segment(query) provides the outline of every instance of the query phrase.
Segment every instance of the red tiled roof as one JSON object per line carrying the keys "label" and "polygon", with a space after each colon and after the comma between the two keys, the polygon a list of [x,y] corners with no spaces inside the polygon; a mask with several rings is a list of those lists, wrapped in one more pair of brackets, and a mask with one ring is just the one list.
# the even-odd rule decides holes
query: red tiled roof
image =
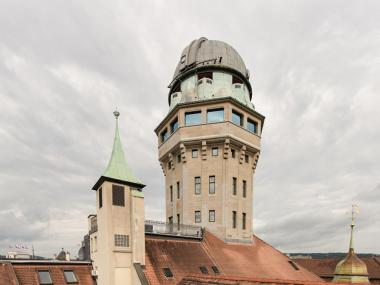
{"label": "red tiled roof", "polygon": [[[92,265],[89,263],[65,262],[45,261],[38,262],[34,261],[20,261],[5,262],[0,262],[1,269],[0,270],[0,285],[39,285],[38,275],[37,270],[49,270],[52,280],[55,285],[62,285],[67,284],[64,277],[63,272],[65,270],[73,270],[78,280],[78,285],[93,285],[95,284],[91,275]],[[11,276],[13,271],[13,280],[6,276]],[[4,273],[6,268],[7,274]],[[11,281],[7,282],[8,278]]]}
{"label": "red tiled roof", "polygon": [[[256,278],[249,277],[227,276],[216,276],[212,277],[198,276],[191,276],[183,278],[179,285],[204,285],[208,284],[229,285],[258,285],[263,284],[267,285],[270,284],[293,285],[331,285],[332,283],[321,281],[313,281],[291,280],[274,279]],[[345,283],[334,283],[334,285],[344,285],[342,284],[348,285]]]}
{"label": "red tiled roof", "polygon": [[16,277],[12,267],[12,264],[8,262],[4,262],[6,263],[0,263],[0,285],[18,285]]}
{"label": "red tiled roof", "polygon": [[[334,258],[312,259],[304,259],[300,258],[298,259],[294,259],[297,263],[309,270],[313,272],[321,277],[328,279],[333,277],[336,265],[343,258]],[[360,259],[366,263],[369,275],[370,281],[374,283],[380,283],[380,257],[361,257]]]}
{"label": "red tiled roof", "polygon": [[[289,263],[290,259],[285,255],[281,253],[258,238],[254,236],[252,244],[234,244],[226,243],[216,237],[207,231],[202,241],[182,238],[172,238],[146,235],[146,264],[144,272],[149,284],[178,284],[184,277],[202,274],[200,270],[200,266],[205,266],[208,270],[208,277],[212,276],[217,277],[218,275],[213,272],[211,266],[217,266],[221,276],[229,276],[280,279],[287,280],[298,280],[324,282],[316,275],[308,271],[301,267],[297,270]],[[164,277],[163,268],[170,268],[174,277]]]}

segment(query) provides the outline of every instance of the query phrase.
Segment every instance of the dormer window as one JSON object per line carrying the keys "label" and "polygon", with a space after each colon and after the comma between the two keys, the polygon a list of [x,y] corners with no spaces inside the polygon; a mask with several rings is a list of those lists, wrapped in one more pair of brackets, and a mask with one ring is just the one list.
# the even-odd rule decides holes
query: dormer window
{"label": "dormer window", "polygon": [[50,274],[49,270],[38,270],[38,274],[39,284],[53,284]]}

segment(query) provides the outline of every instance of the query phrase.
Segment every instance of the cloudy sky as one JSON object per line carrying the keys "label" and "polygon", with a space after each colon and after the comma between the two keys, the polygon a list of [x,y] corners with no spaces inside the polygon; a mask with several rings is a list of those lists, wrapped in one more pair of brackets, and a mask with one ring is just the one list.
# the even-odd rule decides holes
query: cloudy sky
{"label": "cloudy sky", "polygon": [[137,176],[148,185],[145,189],[146,218],[164,219],[164,178],[157,159],[157,143],[153,130],[168,111],[167,88],[183,48],[192,40],[202,36],[227,42],[238,50],[252,74],[253,100],[257,110],[266,116],[262,140],[263,146],[256,174],[254,205],[254,230],[257,235],[283,251],[320,252],[347,250],[350,205],[354,202],[360,206],[361,212],[357,222],[356,251],[380,253],[380,118],[380,3],[375,1],[196,1],[31,1],[1,0],[0,8],[0,254],[16,243],[33,244],[37,254],[50,256],[64,246],[75,254],[87,227],[87,215],[95,211],[95,193],[90,190],[105,167],[111,152],[114,128],[113,111],[116,105],[121,113],[121,135],[127,157]]}

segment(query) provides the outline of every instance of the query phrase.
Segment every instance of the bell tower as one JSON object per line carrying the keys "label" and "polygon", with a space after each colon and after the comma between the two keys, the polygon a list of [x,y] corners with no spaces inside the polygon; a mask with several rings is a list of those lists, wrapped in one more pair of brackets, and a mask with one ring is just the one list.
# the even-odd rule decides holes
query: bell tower
{"label": "bell tower", "polygon": [[257,112],[251,102],[252,90],[249,78],[249,72],[240,56],[233,47],[223,42],[201,38],[192,42],[183,50],[172,81],[169,86],[169,112],[155,130],[158,140],[159,160],[165,176],[166,218],[169,223],[173,223],[173,229],[180,228],[182,224],[192,224],[205,227],[223,240],[233,242],[250,242],[252,234],[252,211],[254,174],[260,151],[261,135],[265,117]]}
{"label": "bell tower", "polygon": [[92,189],[96,191],[96,215],[89,215],[90,248],[91,258],[98,277],[97,284],[104,285],[140,284],[135,268],[136,265],[145,265],[145,253],[144,212],[144,195],[142,191],[144,186],[140,180],[136,178],[129,167],[125,158],[120,138],[118,126],[118,120],[120,113],[115,110],[114,115],[116,120],[116,124],[114,142],[111,157],[105,172],[100,177]]}

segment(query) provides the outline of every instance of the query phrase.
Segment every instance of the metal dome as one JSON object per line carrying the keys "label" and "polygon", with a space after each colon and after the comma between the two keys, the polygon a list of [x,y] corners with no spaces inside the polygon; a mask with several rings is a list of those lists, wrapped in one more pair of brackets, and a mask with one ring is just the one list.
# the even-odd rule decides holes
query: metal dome
{"label": "metal dome", "polygon": [[239,76],[245,82],[248,87],[250,95],[251,97],[251,86],[249,82],[249,70],[247,69],[243,60],[237,51],[231,46],[224,42],[216,40],[209,40],[203,37],[196,40],[194,40],[187,46],[185,48],[182,53],[174,74],[173,79],[169,87],[171,89],[175,86],[177,82],[191,74],[195,73],[195,72],[207,69],[213,69],[226,70]]}

